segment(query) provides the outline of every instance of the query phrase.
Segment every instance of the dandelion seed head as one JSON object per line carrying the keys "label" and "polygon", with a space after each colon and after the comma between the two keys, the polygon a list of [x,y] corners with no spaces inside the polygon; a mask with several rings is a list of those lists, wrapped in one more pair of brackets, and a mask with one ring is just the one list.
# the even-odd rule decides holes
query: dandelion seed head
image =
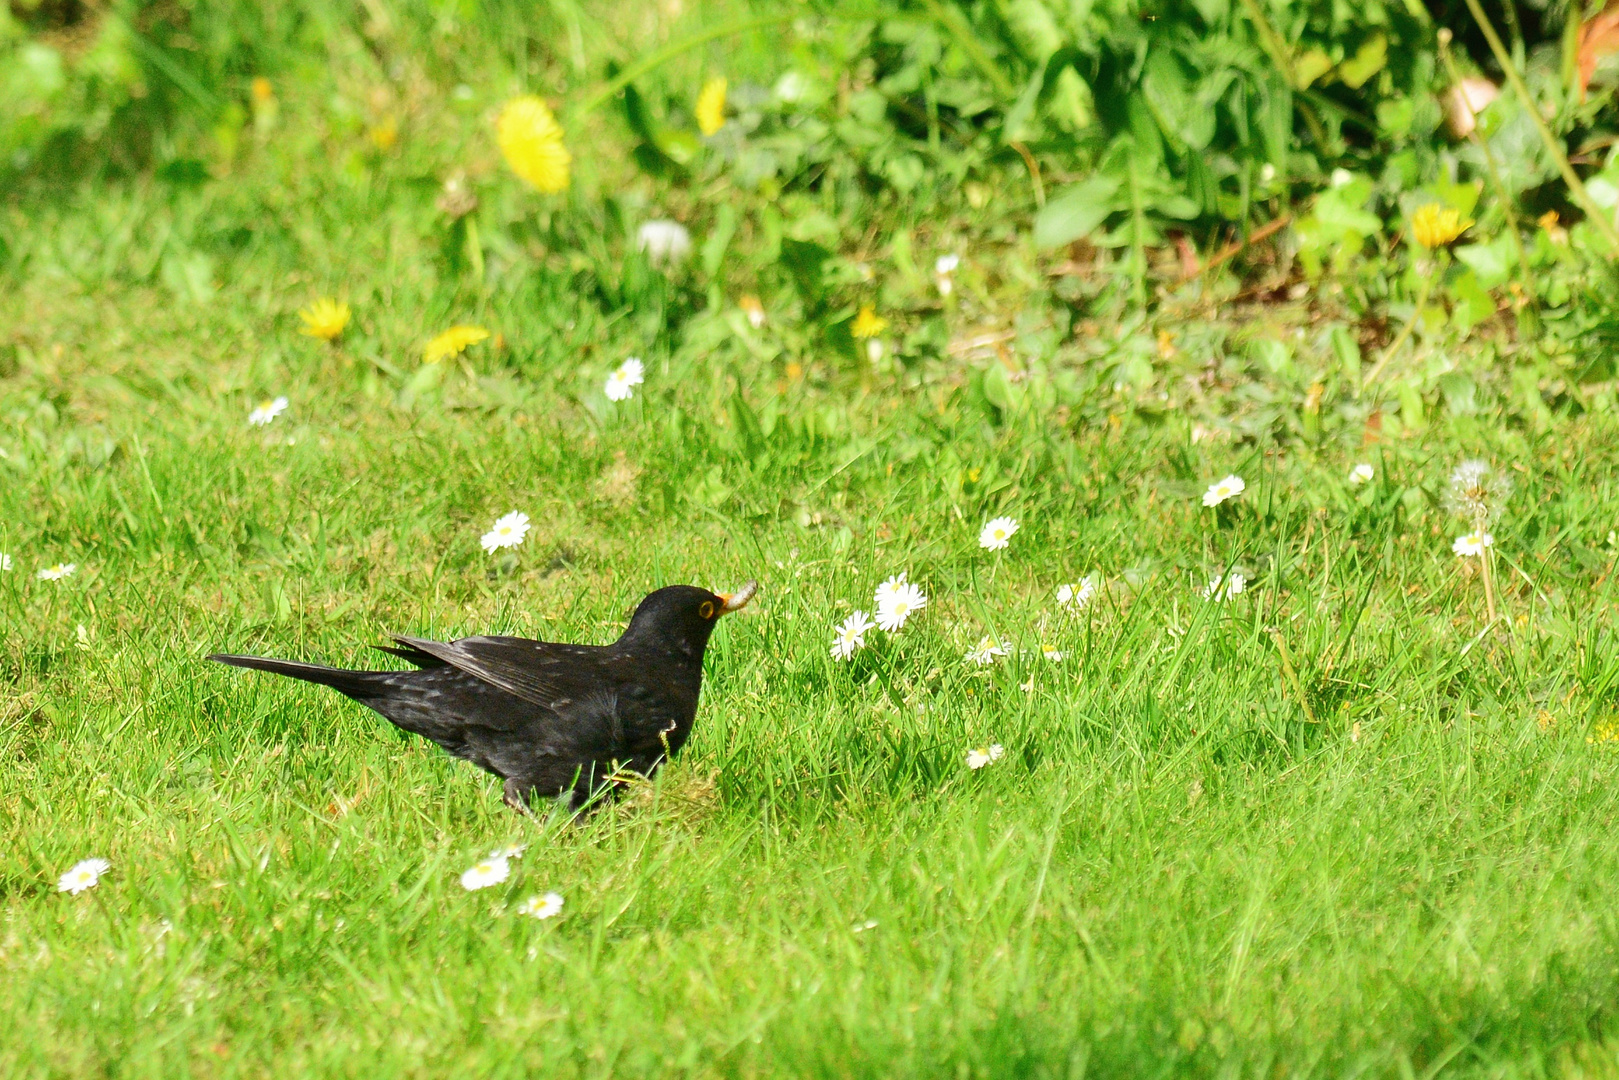
{"label": "dandelion seed head", "polygon": [[643,251],[654,265],[673,265],[683,262],[689,255],[692,249],[691,235],[686,227],[672,220],[654,220],[643,223],[638,230],[637,243],[639,250]]}
{"label": "dandelion seed head", "polygon": [[1513,490],[1512,479],[1482,459],[1469,459],[1460,463],[1451,473],[1442,501],[1446,509],[1481,529],[1499,519]]}

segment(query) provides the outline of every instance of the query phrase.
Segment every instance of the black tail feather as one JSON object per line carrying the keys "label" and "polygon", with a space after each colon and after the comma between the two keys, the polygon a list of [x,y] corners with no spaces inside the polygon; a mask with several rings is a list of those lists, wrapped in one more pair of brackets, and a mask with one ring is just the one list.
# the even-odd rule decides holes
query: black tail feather
{"label": "black tail feather", "polygon": [[402,658],[419,668],[439,668],[448,666],[444,661],[413,648],[400,648],[378,645],[373,645],[376,650]]}
{"label": "black tail feather", "polygon": [[207,659],[231,666],[268,672],[331,687],[349,696],[361,698],[370,696],[374,691],[378,673],[340,669],[318,665],[272,658],[226,654],[211,654]]}

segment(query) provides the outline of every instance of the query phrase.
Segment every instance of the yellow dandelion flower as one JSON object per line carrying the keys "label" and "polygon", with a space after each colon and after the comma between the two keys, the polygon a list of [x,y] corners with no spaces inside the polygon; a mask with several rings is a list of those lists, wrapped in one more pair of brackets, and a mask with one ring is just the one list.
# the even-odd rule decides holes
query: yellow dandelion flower
{"label": "yellow dandelion flower", "polygon": [[328,297],[320,297],[298,314],[305,324],[300,333],[331,342],[343,333],[351,318],[351,310],[348,304],[340,302]]}
{"label": "yellow dandelion flower", "polygon": [[489,331],[479,326],[459,325],[450,328],[430,340],[424,348],[423,359],[424,363],[432,363],[459,355],[469,346],[487,339],[490,335]]}
{"label": "yellow dandelion flower", "polygon": [[561,192],[569,187],[571,155],[563,144],[564,134],[547,105],[538,96],[524,95],[509,100],[502,110],[497,123],[497,139],[502,153],[513,172],[540,191],[550,193]]}
{"label": "yellow dandelion flower", "polygon": [[700,130],[704,136],[712,136],[724,126],[727,88],[727,79],[720,77],[707,81],[701,91],[694,110]]}
{"label": "yellow dandelion flower", "polygon": [[1411,215],[1410,224],[1412,235],[1419,245],[1430,249],[1446,245],[1454,241],[1474,222],[1470,219],[1463,220],[1458,210],[1445,208],[1436,203],[1428,203],[1419,208]]}
{"label": "yellow dandelion flower", "polygon": [[851,332],[854,337],[865,339],[874,338],[888,327],[888,321],[876,314],[873,306],[868,304],[861,308],[851,327]]}
{"label": "yellow dandelion flower", "polygon": [[264,103],[270,101],[274,96],[274,89],[270,79],[258,75],[251,80],[250,87],[253,99],[257,102]]}

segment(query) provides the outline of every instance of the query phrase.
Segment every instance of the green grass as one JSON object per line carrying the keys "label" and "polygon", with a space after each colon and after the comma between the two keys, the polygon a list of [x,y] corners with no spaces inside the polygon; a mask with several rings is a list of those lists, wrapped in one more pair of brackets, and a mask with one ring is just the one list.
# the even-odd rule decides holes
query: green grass
{"label": "green grass", "polygon": [[[1172,319],[1097,342],[1055,331],[1028,252],[1008,233],[951,328],[1008,327],[1023,381],[986,393],[981,358],[864,366],[783,345],[744,348],[723,317],[664,318],[702,293],[651,288],[621,311],[581,288],[579,267],[516,248],[528,195],[503,187],[487,290],[445,267],[425,184],[410,159],[324,175],[315,143],[290,142],[194,193],[135,182],[6,207],[0,299],[0,546],[15,562],[0,578],[0,756],[0,1074],[23,1077],[578,1075],[1077,1076],[1619,1076],[1619,758],[1613,724],[1617,426],[1607,414],[1533,415],[1494,398],[1361,449],[1362,412],[1314,443],[1289,434],[1191,442],[1191,425],[1291,391],[1230,359],[1220,331]],[[760,599],[715,635],[695,738],[654,787],[580,822],[520,820],[501,806],[497,783],[329,692],[205,664],[217,648],[367,665],[386,631],[611,640],[642,593],[672,581],[729,586],[758,577]],[[1469,453],[1491,457],[1517,480],[1497,537],[1503,622],[1485,633],[1482,583],[1448,548],[1459,528],[1435,502],[1450,467]],[[1111,365],[1162,327],[1235,390],[1149,414],[1111,390]],[[838,666],[826,655],[834,624],[897,570],[925,584],[930,606],[899,635]],[[501,333],[434,382],[417,374],[421,341],[459,320]],[[297,336],[295,309],[327,291],[352,301],[357,320],[336,349]],[[506,841],[530,845],[506,886],[467,894],[459,871]],[[511,508],[537,523],[512,565],[482,554],[477,535]],[[631,404],[608,407],[599,380],[631,352],[648,358],[649,382]],[[1110,586],[1081,619],[1058,617],[1052,591],[1090,572]],[[99,887],[75,898],[53,890],[64,868],[94,854],[114,863]],[[1195,589],[1230,562],[1253,579],[1231,603],[1205,603]],[[978,525],[1003,511],[1024,522],[1006,554],[978,551]],[[1244,499],[1216,513],[1199,504],[1204,485],[1234,470],[1249,480]],[[567,898],[563,917],[543,925],[511,913],[522,898],[553,889]],[[1022,650],[987,670],[961,658],[987,632]],[[267,431],[246,427],[251,402],[281,392],[293,404]],[[745,249],[713,294],[725,301],[755,282]],[[975,774],[964,752],[993,740],[1009,753]],[[1339,362],[1306,344],[1303,382]],[[80,569],[56,584],[32,575],[60,559]],[[1378,465],[1367,489],[1343,480],[1359,459]],[[771,331],[791,340],[793,311],[776,308]]]}

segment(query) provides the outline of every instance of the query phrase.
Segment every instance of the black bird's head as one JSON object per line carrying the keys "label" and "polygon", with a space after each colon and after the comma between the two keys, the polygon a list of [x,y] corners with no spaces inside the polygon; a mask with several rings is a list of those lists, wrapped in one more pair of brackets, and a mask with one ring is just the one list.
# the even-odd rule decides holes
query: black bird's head
{"label": "black bird's head", "polygon": [[695,660],[701,658],[713,629],[722,615],[738,610],[747,604],[757,590],[756,583],[750,582],[734,593],[716,593],[695,586],[670,586],[652,592],[640,603],[619,643],[641,649],[679,654]]}

